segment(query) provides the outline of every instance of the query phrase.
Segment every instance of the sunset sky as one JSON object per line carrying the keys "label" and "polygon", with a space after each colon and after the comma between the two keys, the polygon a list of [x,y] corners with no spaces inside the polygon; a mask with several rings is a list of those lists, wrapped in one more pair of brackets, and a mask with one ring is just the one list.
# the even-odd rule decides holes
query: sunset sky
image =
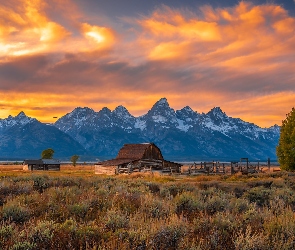
{"label": "sunset sky", "polygon": [[223,1],[153,0],[146,1],[134,0],[82,0],[12,0],[0,2],[0,118],[5,118],[9,115],[16,115],[21,111],[43,122],[55,122],[54,117],[60,117],[78,107],[89,107],[97,111],[106,106],[112,109],[119,105],[124,105],[134,117],[146,113],[156,101],[165,96],[173,109],[180,109],[187,105],[199,112],[208,112],[211,108],[218,106],[231,117],[238,117],[263,127],[281,123],[285,116],[295,105],[295,0],[283,1],[278,0],[270,1],[255,0],[251,2],[228,0]]}

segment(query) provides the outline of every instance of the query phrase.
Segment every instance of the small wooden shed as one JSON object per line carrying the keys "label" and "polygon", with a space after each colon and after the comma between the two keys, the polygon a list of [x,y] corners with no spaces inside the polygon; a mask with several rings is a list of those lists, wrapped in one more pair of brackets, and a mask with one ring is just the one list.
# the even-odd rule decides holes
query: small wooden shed
{"label": "small wooden shed", "polygon": [[32,159],[27,159],[29,160],[24,160],[23,165],[23,170],[31,170],[29,171],[38,170],[52,170],[59,171],[60,169],[60,161],[59,161],[55,159],[42,159],[34,160],[36,159],[30,160]]}
{"label": "small wooden shed", "polygon": [[131,173],[137,171],[139,172],[156,170],[166,172],[180,172],[181,164],[168,161],[164,160],[164,159],[160,150],[154,143],[142,143],[140,144],[126,144],[120,149],[116,158],[111,160],[100,162],[95,165],[95,174],[107,174],[109,175],[123,173]]}

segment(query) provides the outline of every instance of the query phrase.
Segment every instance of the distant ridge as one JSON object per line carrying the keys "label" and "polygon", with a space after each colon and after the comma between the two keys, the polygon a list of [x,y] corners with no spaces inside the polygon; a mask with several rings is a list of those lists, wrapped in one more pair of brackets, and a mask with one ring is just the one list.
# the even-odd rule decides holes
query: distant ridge
{"label": "distant ridge", "polygon": [[24,112],[20,112],[16,117],[10,116],[5,119],[0,119],[0,158],[3,159],[18,159],[16,160],[27,158],[40,158],[41,152],[48,147],[55,149],[55,154],[54,156],[58,158],[69,157],[74,154],[85,155],[86,151],[83,146],[67,134],[61,131],[52,125],[44,124],[31,117],[26,116]]}

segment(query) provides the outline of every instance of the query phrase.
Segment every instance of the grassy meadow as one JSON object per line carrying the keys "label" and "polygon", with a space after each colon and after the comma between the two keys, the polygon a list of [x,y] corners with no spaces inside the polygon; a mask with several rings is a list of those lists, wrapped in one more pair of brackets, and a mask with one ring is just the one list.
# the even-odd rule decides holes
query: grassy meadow
{"label": "grassy meadow", "polygon": [[156,174],[142,174],[136,173],[129,175],[111,176],[95,176],[93,167],[89,166],[81,167],[62,167],[61,172],[24,172],[16,168],[0,169],[0,249],[135,249],[139,250],[150,249],[262,249],[295,249],[295,219],[294,215],[295,205],[295,174],[285,172],[278,172],[248,175],[192,176],[163,176]]}

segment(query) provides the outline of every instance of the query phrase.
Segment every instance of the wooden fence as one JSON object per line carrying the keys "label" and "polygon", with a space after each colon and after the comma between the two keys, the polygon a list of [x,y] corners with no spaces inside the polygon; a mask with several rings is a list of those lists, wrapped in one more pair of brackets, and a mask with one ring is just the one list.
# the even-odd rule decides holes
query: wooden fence
{"label": "wooden fence", "polygon": [[[181,172],[184,174],[192,175],[207,174],[207,175],[214,174],[223,174],[227,173],[232,174],[239,173],[239,172],[243,174],[259,173],[266,172],[264,171],[270,172],[270,168],[271,164],[269,158],[266,162],[256,161],[249,161],[248,158],[241,158],[240,161],[236,162],[221,162],[217,161],[207,162],[200,162],[198,163],[194,162],[193,164],[189,165],[188,169],[184,171]],[[277,170],[272,170],[275,171],[279,171]]]}

